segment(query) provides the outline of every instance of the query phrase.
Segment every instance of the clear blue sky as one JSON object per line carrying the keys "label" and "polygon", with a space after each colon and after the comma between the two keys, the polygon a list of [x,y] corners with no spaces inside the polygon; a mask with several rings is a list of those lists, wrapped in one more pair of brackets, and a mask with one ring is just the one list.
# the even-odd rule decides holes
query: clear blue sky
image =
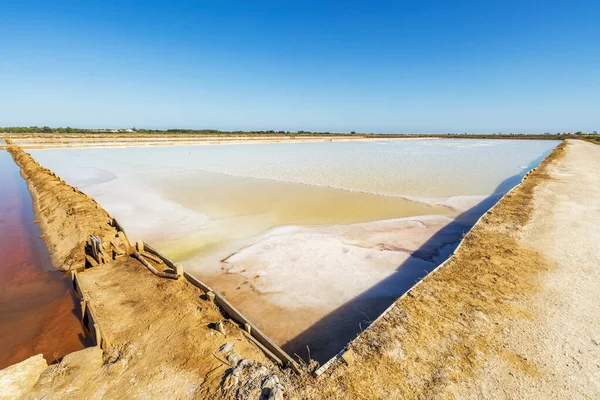
{"label": "clear blue sky", "polygon": [[0,126],[33,125],[90,127],[191,128],[390,132],[553,132],[567,130],[600,131],[600,1],[506,0],[452,1],[448,0],[376,1],[101,1],[49,1],[3,0],[0,9]]}

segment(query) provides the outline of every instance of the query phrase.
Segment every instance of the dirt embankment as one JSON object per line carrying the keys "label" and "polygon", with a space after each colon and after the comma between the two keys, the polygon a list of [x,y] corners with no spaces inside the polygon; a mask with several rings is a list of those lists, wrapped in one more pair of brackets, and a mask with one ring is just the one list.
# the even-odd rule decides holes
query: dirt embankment
{"label": "dirt embankment", "polygon": [[21,174],[27,181],[33,201],[35,214],[53,262],[55,267],[64,270],[83,268],[85,261],[85,243],[90,234],[94,234],[107,243],[117,235],[117,230],[113,225],[113,218],[92,199],[83,193],[67,184],[49,169],[43,167],[28,154],[15,145],[9,145],[8,150],[17,164],[21,167]]}
{"label": "dirt embankment", "polygon": [[[70,398],[74,399],[105,398],[257,398],[262,394],[272,395],[282,390],[288,375],[266,356],[259,346],[208,297],[202,291],[183,278],[176,280],[157,277],[133,257],[123,256],[95,267],[86,269],[77,275],[84,300],[94,308],[94,319],[102,333],[102,347],[89,348],[66,356],[60,363],[41,369],[34,363],[35,369],[27,373],[33,385],[24,389],[18,386],[19,380],[10,375],[12,371],[0,371],[5,385],[0,394],[11,393],[10,398]],[[117,232],[112,218],[89,197],[64,182],[15,145],[10,145],[9,149],[29,185],[42,232],[57,266],[67,269],[84,267],[84,243],[92,232],[105,241],[113,239]]]}
{"label": "dirt embankment", "polygon": [[534,319],[531,308],[527,307],[528,298],[538,291],[541,273],[551,268],[551,264],[535,249],[522,243],[520,237],[534,210],[534,190],[538,184],[553,179],[546,173],[549,166],[564,157],[565,147],[565,142],[556,148],[537,169],[528,176],[523,183],[500,201],[467,235],[459,251],[442,267],[425,278],[423,282],[397,301],[390,311],[377,321],[350,344],[349,351],[318,379],[305,379],[297,384],[300,398],[336,398],[355,399],[378,398],[460,398],[459,389],[475,380],[480,369],[490,357],[499,358],[517,373],[535,376],[539,374],[537,366],[509,345],[510,328],[516,321]]}

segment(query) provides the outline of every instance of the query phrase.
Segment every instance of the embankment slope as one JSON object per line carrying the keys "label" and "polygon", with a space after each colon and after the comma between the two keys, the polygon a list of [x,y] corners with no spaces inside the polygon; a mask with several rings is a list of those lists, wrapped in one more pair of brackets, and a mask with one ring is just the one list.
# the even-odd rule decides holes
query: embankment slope
{"label": "embankment slope", "polygon": [[[219,307],[186,279],[171,280],[157,277],[133,257],[123,256],[96,267],[83,270],[77,275],[83,297],[94,309],[94,319],[102,333],[102,347],[89,348],[69,355],[62,361],[44,370],[33,387],[10,398],[68,398],[77,399],[100,398],[234,398],[240,395],[259,396],[265,379],[273,379],[273,373],[281,373],[256,344],[246,336],[237,324],[228,319]],[[84,267],[84,244],[90,233],[94,233],[105,241],[110,241],[117,233],[113,220],[94,200],[67,184],[16,146],[8,147],[29,185],[40,226],[56,265],[65,269]],[[5,377],[3,385],[8,387],[20,383],[13,377]],[[214,329],[219,321],[225,329]]]}
{"label": "embankment slope", "polygon": [[85,263],[85,243],[91,233],[108,243],[117,233],[112,217],[88,196],[67,184],[48,169],[43,167],[28,154],[16,145],[9,145],[8,149],[16,163],[20,166],[22,175],[28,184],[34,205],[34,212],[39,224],[45,242],[55,267],[64,270],[82,268]]}
{"label": "embankment slope", "polygon": [[599,206],[600,146],[577,141],[568,141],[559,146],[522,184],[498,203],[466,237],[462,247],[444,266],[424,279],[422,283],[396,302],[391,310],[351,343],[349,352],[319,379],[299,383],[299,398],[565,398],[575,394],[592,399],[600,395],[598,372],[599,347],[597,306],[600,302],[599,251],[600,221]]}

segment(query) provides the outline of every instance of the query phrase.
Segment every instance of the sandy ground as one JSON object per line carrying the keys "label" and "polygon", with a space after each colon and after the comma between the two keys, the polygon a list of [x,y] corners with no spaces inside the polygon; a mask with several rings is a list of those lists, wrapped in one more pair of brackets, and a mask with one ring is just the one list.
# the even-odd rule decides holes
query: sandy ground
{"label": "sandy ground", "polygon": [[539,293],[523,305],[532,310],[536,318],[511,325],[507,344],[536,367],[536,372],[532,374],[515,374],[492,357],[479,374],[481,380],[470,388],[460,389],[459,394],[472,398],[560,398],[587,399],[600,398],[600,168],[600,146],[578,140],[569,142],[566,154],[561,163],[550,166],[548,172],[553,179],[540,184],[535,191],[535,209],[531,220],[524,229],[521,241],[531,246],[546,258],[554,267],[541,278]]}
{"label": "sandy ground", "polygon": [[[104,362],[87,377],[79,378],[66,374],[53,374],[51,379],[41,379],[27,395],[31,398],[62,398],[68,393],[69,398],[197,398],[218,398],[226,395],[221,386],[242,359],[257,370],[264,365],[263,378],[268,375],[273,367],[259,348],[243,335],[237,325],[225,319],[217,306],[211,301],[205,299],[202,292],[183,279],[175,281],[157,278],[133,258],[127,257],[110,264],[90,269],[79,275],[83,292],[93,308],[104,337],[110,344],[104,355]],[[214,326],[220,320],[224,320],[225,334],[216,330]],[[51,368],[60,369],[60,365]]]}
{"label": "sandy ground", "polygon": [[600,324],[598,313],[600,286],[599,260],[600,218],[600,146],[570,140],[567,147],[560,146],[517,188],[498,203],[465,238],[464,244],[445,265],[426,277],[422,282],[394,304],[387,313],[349,345],[349,349],[321,378],[299,382],[299,398],[482,398],[495,399],[598,398],[600,394],[600,349],[597,328]]}

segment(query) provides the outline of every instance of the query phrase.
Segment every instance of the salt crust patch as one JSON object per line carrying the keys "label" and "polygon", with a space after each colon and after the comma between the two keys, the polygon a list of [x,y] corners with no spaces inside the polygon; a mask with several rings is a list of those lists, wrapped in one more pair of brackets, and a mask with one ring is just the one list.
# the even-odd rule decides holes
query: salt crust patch
{"label": "salt crust patch", "polygon": [[[451,222],[450,218],[438,216],[424,216],[416,218],[405,218],[354,224],[319,227],[303,227],[289,226],[272,229],[258,242],[235,253],[226,260],[228,272],[242,275],[249,280],[253,280],[253,285],[261,294],[269,296],[269,300],[285,308],[304,307],[320,308],[343,304],[395,274],[400,273],[416,277],[432,267],[436,262],[413,257],[412,253],[419,248],[437,232]],[[370,297],[396,296],[400,290],[382,285],[381,289],[368,292]]]}

